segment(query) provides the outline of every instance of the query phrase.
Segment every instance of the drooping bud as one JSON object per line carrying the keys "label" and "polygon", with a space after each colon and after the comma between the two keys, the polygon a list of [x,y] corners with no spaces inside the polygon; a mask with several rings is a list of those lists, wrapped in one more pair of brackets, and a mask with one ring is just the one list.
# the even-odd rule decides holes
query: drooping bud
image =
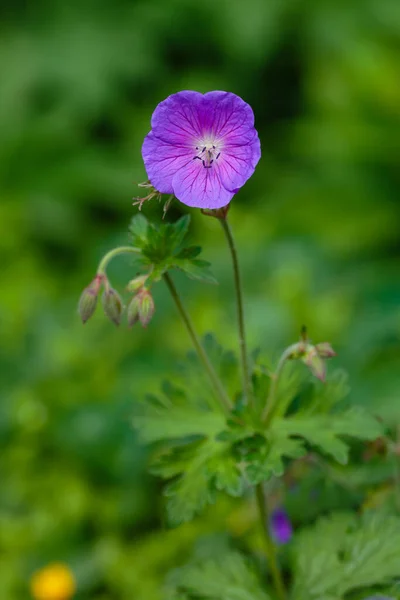
{"label": "drooping bud", "polygon": [[139,276],[132,280],[128,283],[126,288],[128,292],[132,292],[132,293],[136,292],[142,288],[145,284],[146,280],[148,279],[148,275],[141,275],[143,276]]}
{"label": "drooping bud", "polygon": [[315,347],[319,355],[322,358],[331,358],[336,356],[336,354],[329,342],[325,342],[317,344],[316,345]]}
{"label": "drooping bud", "polygon": [[118,326],[120,324],[123,307],[122,301],[117,291],[112,288],[108,286],[105,290],[102,297],[103,309],[105,314],[114,324]]}
{"label": "drooping bud", "polygon": [[147,327],[152,318],[154,314],[155,308],[154,301],[150,291],[145,288],[139,293],[140,297],[139,319],[143,327]]}
{"label": "drooping bud", "polygon": [[128,326],[131,327],[136,324],[139,319],[139,307],[140,303],[139,296],[137,295],[133,297],[128,305],[127,310],[127,316]]}
{"label": "drooping bud", "polygon": [[81,295],[78,306],[78,312],[82,321],[84,325],[88,320],[94,313],[97,305],[98,294],[102,283],[104,279],[102,275],[96,275],[95,279],[84,289]]}
{"label": "drooping bud", "polygon": [[139,320],[143,327],[147,327],[153,316],[155,309],[154,301],[150,291],[143,286],[136,295],[132,299],[127,310],[129,328],[132,327]]}
{"label": "drooping bud", "polygon": [[319,354],[315,346],[309,346],[306,350],[302,360],[310,370],[314,376],[324,383],[326,374],[326,367],[325,363],[323,359]]}
{"label": "drooping bud", "polygon": [[309,343],[300,342],[303,346],[302,352],[299,357],[305,365],[309,368],[313,375],[321,381],[324,382],[326,377],[326,360],[337,355],[330,344],[326,342],[313,345]]}

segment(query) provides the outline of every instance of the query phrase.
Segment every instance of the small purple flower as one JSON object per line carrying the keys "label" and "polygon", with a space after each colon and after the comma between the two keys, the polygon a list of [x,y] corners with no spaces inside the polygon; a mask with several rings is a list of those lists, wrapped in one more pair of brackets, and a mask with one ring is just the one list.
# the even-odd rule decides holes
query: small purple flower
{"label": "small purple flower", "polygon": [[261,155],[260,142],[254,124],[254,115],[251,107],[235,94],[227,92],[215,91],[204,94],[193,91],[182,91],[170,96],[158,105],[152,116],[151,123],[152,129],[145,139],[142,148],[143,159],[150,182],[160,193],[173,194],[186,205],[206,209],[216,209],[227,205],[234,195],[253,173]]}
{"label": "small purple flower", "polygon": [[281,508],[276,508],[271,515],[269,525],[272,534],[277,543],[282,544],[288,543],[292,536],[293,531],[291,523],[289,518],[285,510]]}

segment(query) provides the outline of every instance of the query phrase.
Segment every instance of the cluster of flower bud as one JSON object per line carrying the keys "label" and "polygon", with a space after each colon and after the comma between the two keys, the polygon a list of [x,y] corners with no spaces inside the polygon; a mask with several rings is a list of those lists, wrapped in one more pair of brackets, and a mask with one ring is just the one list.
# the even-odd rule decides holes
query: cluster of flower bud
{"label": "cluster of flower bud", "polygon": [[[139,321],[143,327],[147,327],[153,316],[155,309],[154,301],[150,291],[143,284],[137,288],[136,287],[137,293],[132,298],[127,308],[127,312],[128,326],[131,327]],[[134,282],[130,282],[131,285]]]}
{"label": "cluster of flower bud", "polygon": [[[86,323],[93,315],[96,309],[99,295],[101,288],[103,287],[102,303],[104,314],[117,326],[120,324],[124,308],[123,302],[118,292],[112,287],[105,273],[98,273],[91,283],[84,289],[79,300],[78,311],[83,323]],[[155,309],[154,301],[150,291],[145,285],[148,276],[144,275],[136,278],[129,282],[126,290],[135,294],[127,306],[127,314],[128,326],[131,327],[138,321],[145,327],[149,324],[153,316]]]}

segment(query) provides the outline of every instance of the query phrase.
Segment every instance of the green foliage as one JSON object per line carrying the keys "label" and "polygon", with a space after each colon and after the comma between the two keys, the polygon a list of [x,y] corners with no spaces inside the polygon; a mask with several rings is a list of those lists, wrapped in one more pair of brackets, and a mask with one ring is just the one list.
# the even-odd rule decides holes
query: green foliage
{"label": "green foliage", "polygon": [[361,519],[352,514],[335,514],[329,517],[320,519],[314,527],[305,530],[297,535],[292,549],[294,574],[293,600],[342,600],[349,592],[374,586],[387,586],[392,581],[400,576],[400,518],[392,516],[376,514],[365,514]]}
{"label": "green foliage", "polygon": [[141,263],[151,268],[150,280],[158,281],[164,273],[173,268],[183,271],[188,277],[209,283],[217,283],[209,269],[210,263],[196,257],[201,253],[201,248],[196,246],[183,247],[189,229],[190,215],[185,215],[174,223],[163,223],[157,224],[148,221],[144,215],[138,214],[132,218],[129,230],[133,246],[140,248],[142,254]]}
{"label": "green foliage", "polygon": [[[377,419],[360,407],[347,408],[343,401],[348,391],[347,379],[341,371],[332,373],[325,386],[314,380],[304,379],[298,365],[287,371],[282,379],[282,387],[278,387],[278,415],[267,429],[255,422],[244,427],[235,421],[230,421],[230,430],[223,433],[223,439],[232,439],[235,450],[245,468],[246,477],[251,484],[267,481],[273,476],[279,477],[284,473],[287,459],[301,458],[311,450],[321,452],[330,456],[342,465],[348,463],[349,439],[373,440],[383,434],[384,429]],[[265,380],[265,374],[261,371],[256,377],[256,392],[264,395],[270,386],[257,384],[257,380]],[[257,406],[262,405],[261,398],[256,398]]]}
{"label": "green foliage", "polygon": [[[297,397],[303,400],[309,410],[275,418],[267,429],[260,416],[261,397],[257,398],[254,405],[243,406],[238,393],[236,409],[227,417],[200,369],[197,358],[193,357],[182,370],[176,384],[164,383],[162,396],[149,395],[135,407],[134,424],[142,443],[158,443],[152,465],[152,472],[169,481],[165,489],[169,522],[174,525],[190,520],[216,499],[216,491],[224,491],[233,496],[242,495],[245,485],[253,485],[284,475],[288,459],[300,458],[312,450],[327,454],[343,465],[348,461],[349,444],[342,438],[372,440],[382,435],[382,428],[376,419],[360,408],[340,409],[342,399],[347,390],[347,380],[341,375],[332,374],[332,383],[322,387],[318,382],[308,383],[300,387],[298,378],[291,375],[285,380],[284,391],[286,405],[291,406]],[[236,360],[231,353],[224,351],[209,335],[206,346],[216,370],[222,377],[223,383],[229,383],[230,396],[235,397],[232,387],[231,372],[238,371]],[[269,386],[264,381],[265,371],[260,368],[255,376],[255,392],[262,397]],[[324,403],[319,401],[318,390],[322,393]],[[236,378],[236,389],[241,389]],[[200,385],[195,383],[200,375]],[[256,384],[261,379],[265,384]]]}
{"label": "green foliage", "polygon": [[[165,488],[168,518],[171,525],[177,525],[191,519],[209,504],[214,502],[216,492],[222,490],[234,496],[242,494],[243,484],[240,470],[229,443],[218,439],[218,434],[224,429],[226,418],[208,382],[204,380],[204,374],[198,367],[197,361],[192,358],[181,372],[180,386],[164,383],[162,396],[147,396],[144,402],[136,405],[133,423],[142,441],[149,443],[163,441],[164,445],[157,452],[152,465],[152,472],[166,479],[174,478]],[[213,359],[214,366],[219,373],[224,372],[224,379],[228,378],[233,364],[234,369],[236,364],[231,353],[223,351],[213,339],[209,337],[206,344]]]}
{"label": "green foliage", "polygon": [[201,598],[205,600],[267,600],[271,598],[249,564],[241,554],[224,548],[219,558],[215,556],[188,565],[176,570],[169,579],[171,599],[181,598],[183,600],[191,600],[195,598]]}

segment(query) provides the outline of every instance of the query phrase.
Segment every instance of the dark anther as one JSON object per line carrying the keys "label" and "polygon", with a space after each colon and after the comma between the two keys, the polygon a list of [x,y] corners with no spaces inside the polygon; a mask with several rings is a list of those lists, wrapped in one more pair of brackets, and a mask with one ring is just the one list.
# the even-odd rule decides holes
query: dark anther
{"label": "dark anther", "polygon": [[218,159],[221,153],[218,153],[216,157],[216,159]]}
{"label": "dark anther", "polygon": [[193,160],[197,159],[201,160],[202,159],[198,156],[194,156],[193,159]]}
{"label": "dark anther", "polygon": [[205,146],[202,150],[202,154],[206,149],[206,148]]}
{"label": "dark anther", "polygon": [[206,164],[205,166],[205,162],[206,161],[202,160],[203,167],[205,168]]}
{"label": "dark anther", "polygon": [[212,158],[210,161],[210,167],[211,165],[214,161]]}
{"label": "dark anther", "polygon": [[217,148],[213,145],[212,148],[215,149]]}

